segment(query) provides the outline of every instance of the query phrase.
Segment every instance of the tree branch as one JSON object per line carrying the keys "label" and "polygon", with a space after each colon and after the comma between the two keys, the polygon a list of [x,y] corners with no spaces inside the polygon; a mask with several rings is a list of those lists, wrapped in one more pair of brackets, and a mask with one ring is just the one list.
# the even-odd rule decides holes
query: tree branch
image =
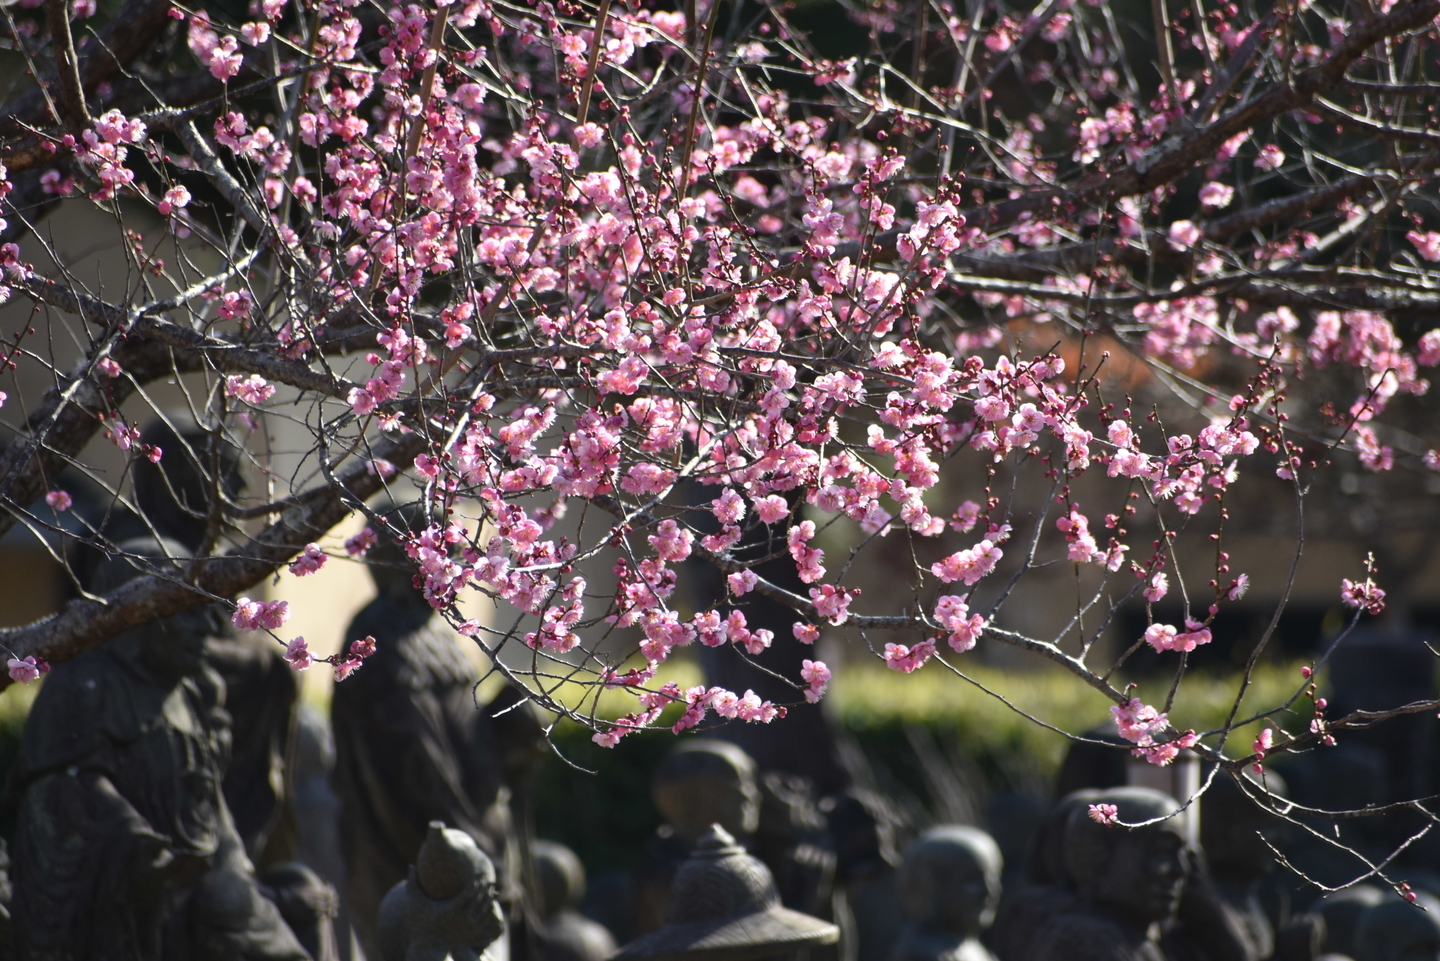
{"label": "tree branch", "polygon": [[[238,549],[217,558],[200,559],[194,585],[152,575],[127,582],[102,601],[79,599],[72,601],[59,613],[23,627],[0,629],[0,642],[18,656],[37,655],[52,663],[65,662],[115,636],[160,618],[235,595],[256,585],[350,514],[353,500],[365,500],[382,490],[383,480],[359,463],[337,478],[338,484],[317,487],[301,495],[280,519]],[[404,470],[425,447],[426,439],[417,433],[377,444],[374,453]],[[0,678],[0,692],[12,683],[7,675]]]}

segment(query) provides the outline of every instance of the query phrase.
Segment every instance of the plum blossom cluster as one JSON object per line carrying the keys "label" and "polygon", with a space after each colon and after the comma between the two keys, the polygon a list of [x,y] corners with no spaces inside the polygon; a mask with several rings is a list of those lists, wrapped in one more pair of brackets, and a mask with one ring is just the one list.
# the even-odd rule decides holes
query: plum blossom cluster
{"label": "plum blossom cluster", "polygon": [[1199,622],[1187,618],[1185,624],[1186,631],[1180,632],[1172,625],[1160,623],[1151,624],[1144,633],[1144,641],[1158,652],[1170,651],[1191,652],[1200,646],[1210,643],[1212,639],[1211,631]]}
{"label": "plum blossom cluster", "polygon": [[1177,757],[1180,751],[1197,746],[1199,739],[1195,731],[1189,730],[1168,740],[1157,742],[1155,738],[1159,736],[1163,737],[1169,729],[1168,717],[1153,707],[1145,704],[1137,698],[1132,698],[1125,704],[1112,706],[1110,710],[1121,736],[1136,745],[1131,754],[1159,767],[1167,765]]}
{"label": "plum blossom cluster", "polygon": [[[698,686],[682,689],[672,681],[653,691],[643,691],[637,696],[643,710],[625,715],[595,733],[591,740],[603,747],[614,747],[623,737],[649,728],[671,704],[683,706],[683,713],[670,729],[676,734],[699,725],[711,710],[724,719],[767,724],[786,715],[786,708],[761,699],[750,689],[743,695],[718,687]],[[806,661],[811,677],[824,677],[827,683],[830,674],[822,663]],[[810,690],[823,692],[825,684],[812,681]],[[613,683],[630,683],[623,678]]]}
{"label": "plum blossom cluster", "polygon": [[[1391,431],[1386,415],[1429,390],[1421,368],[1440,364],[1440,330],[1413,332],[1394,317],[1432,316],[1440,233],[1393,197],[1433,194],[1433,169],[1372,172],[1340,186],[1315,179],[1314,150],[1337,120],[1275,94],[1248,113],[1229,102],[1271,82],[1269,28],[1234,28],[1224,16],[1189,40],[1244,73],[1222,95],[1200,71],[1140,91],[1107,10],[1066,3],[1048,15],[988,6],[973,23],[949,2],[937,42],[967,78],[1013,68],[1044,95],[1021,112],[982,89],[918,89],[909,108],[889,101],[878,64],[819,56],[775,8],[737,45],[709,32],[704,56],[688,46],[701,28],[680,12],[557,3],[419,2],[362,9],[352,0],[259,0],[241,20],[179,10],[188,65],[210,84],[285,83],[289,108],[269,117],[237,94],[180,113],[112,108],[110,92],[43,141],[46,197],[153,206],[160,231],[221,253],[226,270],[197,284],[138,232],[124,239],[137,264],[183,294],[140,310],[116,307],[115,337],[89,355],[86,422],[131,458],[162,456],[119,411],[146,365],[110,356],[153,333],[213,380],[215,404],[252,428],[282,387],[308,405],[314,474],[337,491],[352,467],[369,493],[417,482],[424,521],[389,533],[414,566],[416,587],[463,635],[509,643],[511,634],[460,610],[483,597],[532,660],[538,697],[550,670],[634,695],[637,709],[596,733],[607,746],[677,710],[676,733],[715,719],[769,723],[788,707],[747,691],[657,684],[668,660],[697,646],[745,659],[878,625],[911,632],[873,655],[899,673],[1014,636],[996,627],[998,604],[1028,589],[1027,572],[1054,561],[1102,583],[1128,567],[1145,602],[1191,591],[1165,554],[1176,527],[1208,535],[1255,456],[1277,457],[1287,480],[1309,468],[1286,435],[1291,391],[1319,375],[1343,381],[1331,432],[1372,472],[1440,462]],[[861,591],[854,558],[870,543],[912,556],[915,603],[898,615]],[[1214,614],[1247,589],[1218,548],[1210,619],[1150,624],[1142,639],[1157,651],[1189,652],[1210,642]],[[1114,709],[1121,733],[1155,764],[1198,742],[1134,699]],[[1193,409],[1162,421],[1106,377],[1124,355],[1144,389],[1171,383]],[[1344,76],[1348,23],[1319,23],[1292,66]],[[938,146],[972,103],[995,112],[997,140],[978,151]],[[319,531],[299,531],[278,564],[306,577],[329,563]],[[240,596],[231,619],[239,630],[279,630],[289,606]],[[36,273],[11,243],[0,248],[5,285],[40,296]],[[802,660],[793,700],[819,701],[833,678],[822,660]],[[1381,33],[1422,50],[1429,29],[1386,6]],[[1385,593],[1370,579],[1342,584],[1345,604],[1378,614]],[[1034,476],[1055,488],[1036,511],[1001,496]],[[1085,514],[1072,488],[1084,475],[1117,505]],[[1284,98],[1287,125],[1324,124],[1322,139],[1286,133],[1262,110]],[[749,605],[760,595],[789,607],[795,619],[761,624]],[[859,13],[879,36],[905,27],[900,8]],[[330,662],[342,680],[374,649],[358,640]],[[770,75],[781,58],[814,81],[803,96]],[[343,544],[359,560],[379,542],[380,520]],[[1148,505],[1162,537],[1142,539],[1131,501]],[[297,671],[317,660],[298,636],[283,655]],[[53,511],[74,506],[65,491],[48,490]],[[723,587],[700,594],[701,568]]]}
{"label": "plum blossom cluster", "polygon": [[244,631],[277,630],[290,618],[289,603],[283,600],[257,601],[242,596],[236,602],[236,606],[231,618],[232,624],[239,630]]}

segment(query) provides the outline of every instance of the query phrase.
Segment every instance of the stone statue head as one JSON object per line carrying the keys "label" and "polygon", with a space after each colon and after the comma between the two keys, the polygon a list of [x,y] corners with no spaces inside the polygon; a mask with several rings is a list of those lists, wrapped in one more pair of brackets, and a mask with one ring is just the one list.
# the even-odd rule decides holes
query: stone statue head
{"label": "stone statue head", "polygon": [[706,832],[712,824],[718,824],[731,835],[741,837],[753,834],[758,829],[761,798],[757,783],[756,765],[749,755],[736,745],[718,740],[701,739],[683,743],[670,752],[657,769],[652,787],[652,795],[657,808],[675,834],[692,842]]}
{"label": "stone statue head", "polygon": [[1187,873],[1186,846],[1175,800],[1161,793],[1147,788],[1125,787],[1098,792],[1091,803],[1115,805],[1119,821],[1132,824],[1157,819],[1165,819],[1142,827],[1132,828],[1098,823],[1089,816],[1089,805],[1073,807],[1065,826],[1063,848],[1066,875],[1081,898],[1145,925],[1171,917],[1178,907]]}
{"label": "stone statue head", "polygon": [[218,484],[222,497],[231,498],[244,488],[239,448],[221,435],[217,436],[196,421],[188,411],[171,413],[150,422],[141,432],[140,444],[161,448],[162,454],[157,464],[146,458],[137,458],[134,468],[134,489],[136,502],[141,512],[164,538],[176,540],[192,552],[199,549],[205,538],[208,512],[214,488]]}
{"label": "stone statue head", "polygon": [[1250,795],[1266,793],[1283,799],[1287,786],[1277,773],[1266,771],[1263,788],[1249,773],[1240,775],[1248,780],[1244,788],[1223,771],[1215,777],[1200,806],[1200,840],[1207,862],[1216,877],[1246,882],[1261,878],[1275,866],[1274,857],[1269,847],[1260,840],[1262,836],[1273,840],[1285,823],[1251,799]]}
{"label": "stone statue head", "polygon": [[1440,957],[1440,900],[1425,893],[1419,893],[1414,904],[1398,899],[1390,899],[1366,909],[1359,919],[1353,947],[1357,961],[1437,961]]}
{"label": "stone statue head", "polygon": [[548,918],[564,910],[574,908],[584,898],[586,883],[584,868],[576,854],[565,845],[550,841],[538,840],[532,845],[531,853],[537,884],[539,899],[538,910],[542,917]]}
{"label": "stone statue head", "polygon": [[476,961],[504,932],[504,922],[496,892],[496,874],[492,862],[469,834],[432,821],[408,879],[394,886],[381,902],[378,921],[381,961]]}
{"label": "stone statue head", "polygon": [[[161,681],[173,684],[200,671],[203,665],[207,638],[222,628],[223,624],[215,606],[207,605],[165,617],[127,632],[116,640],[135,644],[141,660]],[[123,542],[118,546],[121,553],[100,563],[91,578],[88,587],[92,593],[107,595],[129,581],[147,575],[147,566],[180,575],[191,553],[182,545],[172,541],[141,538]]]}
{"label": "stone statue head", "polygon": [[1002,856],[998,846],[988,833],[972,827],[951,825],[929,829],[906,850],[899,874],[900,896],[904,910],[909,919],[923,926],[948,931],[966,937],[976,936],[993,922],[1001,891]]}
{"label": "stone statue head", "polygon": [[421,504],[396,504],[392,501],[380,506],[379,512],[385,523],[371,526],[377,536],[376,543],[366,555],[367,569],[381,596],[399,600],[419,599],[420,595],[414,586],[416,571],[415,564],[407,555],[403,546],[387,528],[395,528],[403,532],[419,533],[429,525]]}

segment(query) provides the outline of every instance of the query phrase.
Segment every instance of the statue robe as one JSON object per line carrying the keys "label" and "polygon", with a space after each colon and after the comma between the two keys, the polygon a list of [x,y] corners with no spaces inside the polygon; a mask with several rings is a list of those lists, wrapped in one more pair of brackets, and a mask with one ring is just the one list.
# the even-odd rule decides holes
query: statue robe
{"label": "statue robe", "polygon": [[227,751],[222,685],[210,671],[184,679],[169,689],[152,677],[133,648],[122,638],[57,667],[47,679],[28,719],[9,792],[19,806],[14,856],[16,891],[13,907],[17,953],[35,959],[150,959],[160,957],[162,929],[186,884],[198,879],[220,847],[227,820],[220,797],[219,779]]}
{"label": "statue robe", "polygon": [[352,921],[368,957],[377,957],[376,920],[381,900],[395,884],[405,879],[433,820],[468,832],[500,869],[502,896],[508,891],[506,869],[514,870],[514,859],[508,856],[510,824],[501,753],[491,720],[475,701],[473,670],[454,640],[432,627],[433,612],[417,593],[414,600],[381,596],[361,610],[348,628],[347,639],[375,637],[376,651],[355,674],[334,688],[332,718],[336,747],[335,787],[341,801],[341,842],[346,863],[346,896]]}

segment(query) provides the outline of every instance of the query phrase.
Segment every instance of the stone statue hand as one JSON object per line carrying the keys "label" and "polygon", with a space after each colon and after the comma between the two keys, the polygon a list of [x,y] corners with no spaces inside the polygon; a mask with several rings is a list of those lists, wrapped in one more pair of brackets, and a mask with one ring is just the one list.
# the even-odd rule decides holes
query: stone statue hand
{"label": "stone statue hand", "polygon": [[176,852],[163,838],[151,835],[138,838],[132,855],[131,876],[144,883],[173,888],[184,888],[195,884],[208,868],[208,859],[196,854],[187,852]]}

